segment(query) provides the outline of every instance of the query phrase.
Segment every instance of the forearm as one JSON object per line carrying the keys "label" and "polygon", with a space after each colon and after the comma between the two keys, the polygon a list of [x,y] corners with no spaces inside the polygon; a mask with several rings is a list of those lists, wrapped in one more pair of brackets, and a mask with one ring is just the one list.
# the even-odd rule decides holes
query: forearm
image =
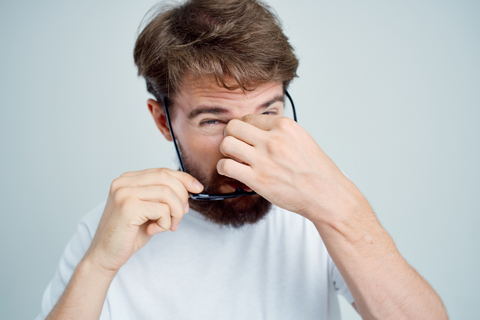
{"label": "forearm", "polygon": [[77,266],[71,279],[62,295],[46,319],[47,320],[67,319],[71,320],[76,319],[88,320],[99,319],[107,292],[111,282],[115,275],[101,270],[88,260],[84,258]]}
{"label": "forearm", "polygon": [[360,204],[347,209],[335,220],[314,222],[332,258],[347,284],[354,298],[358,310],[364,319],[448,319],[444,307],[439,297],[431,287],[402,257],[388,233],[381,226],[366,200],[359,202]]}

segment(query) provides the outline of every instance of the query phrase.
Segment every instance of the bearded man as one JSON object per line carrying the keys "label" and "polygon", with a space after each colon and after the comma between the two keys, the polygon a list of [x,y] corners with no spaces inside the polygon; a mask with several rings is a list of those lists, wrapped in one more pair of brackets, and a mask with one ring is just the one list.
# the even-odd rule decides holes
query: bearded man
{"label": "bearded man", "polygon": [[134,57],[140,75],[145,78],[148,91],[154,96],[146,103],[157,126],[167,140],[175,142],[182,171],[161,168],[125,173],[112,182],[108,199],[82,219],[60,262],[59,268],[44,295],[40,319],[336,319],[340,318],[337,294],[343,294],[365,319],[446,319],[447,315],[440,299],[433,289],[401,256],[391,238],[381,226],[366,199],[298,123],[284,116],[287,88],[296,75],[298,62],[277,18],[264,3],[254,0],[190,0],[183,4],[158,11],[140,34],[135,44]]}

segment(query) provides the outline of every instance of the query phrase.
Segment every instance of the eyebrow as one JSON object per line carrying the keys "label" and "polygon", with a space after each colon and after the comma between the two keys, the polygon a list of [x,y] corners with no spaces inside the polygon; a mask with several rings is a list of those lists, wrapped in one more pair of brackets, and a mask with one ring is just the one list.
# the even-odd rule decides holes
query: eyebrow
{"label": "eyebrow", "polygon": [[[209,113],[210,114],[216,114],[216,115],[220,114],[224,115],[229,113],[231,111],[230,110],[224,107],[215,105],[205,106],[207,105],[200,105],[189,113],[188,115],[188,119],[192,119],[201,114]],[[273,98],[267,102],[264,103],[256,107],[256,110],[263,109],[267,108],[268,107],[274,103],[279,101],[284,102],[285,99],[283,93],[282,95],[278,95]]]}

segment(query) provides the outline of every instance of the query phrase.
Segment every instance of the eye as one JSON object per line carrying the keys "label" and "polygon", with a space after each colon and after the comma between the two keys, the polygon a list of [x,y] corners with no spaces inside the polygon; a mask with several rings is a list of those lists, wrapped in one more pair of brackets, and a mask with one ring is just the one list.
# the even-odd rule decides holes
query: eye
{"label": "eye", "polygon": [[266,111],[261,114],[268,115],[277,115],[278,113],[274,110],[268,110],[270,111]]}
{"label": "eye", "polygon": [[219,120],[211,119],[209,120],[205,120],[200,122],[200,126],[209,125],[214,125],[220,123],[220,121]]}

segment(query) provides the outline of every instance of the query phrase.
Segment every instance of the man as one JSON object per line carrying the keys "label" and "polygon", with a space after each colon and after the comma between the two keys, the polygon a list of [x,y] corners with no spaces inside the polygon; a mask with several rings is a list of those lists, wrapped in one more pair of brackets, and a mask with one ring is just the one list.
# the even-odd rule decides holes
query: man
{"label": "man", "polygon": [[[342,293],[365,319],[446,319],[447,315],[439,297],[423,278],[401,257],[391,238],[380,225],[367,201],[351,181],[347,179],[304,129],[294,121],[283,117],[285,90],[296,75],[298,62],[276,18],[265,4],[252,0],[192,0],[184,4],[159,12],[144,29],[137,40],[134,52],[135,63],[154,97],[146,102],[157,126],[166,139],[177,142],[186,173],[163,168],[126,173],[113,181],[107,201],[81,220],[77,232],[67,246],[57,273],[45,292],[40,319],[286,319],[332,319],[340,317],[335,293]],[[257,194],[216,201],[189,200],[189,194],[252,194],[253,189]]]}

